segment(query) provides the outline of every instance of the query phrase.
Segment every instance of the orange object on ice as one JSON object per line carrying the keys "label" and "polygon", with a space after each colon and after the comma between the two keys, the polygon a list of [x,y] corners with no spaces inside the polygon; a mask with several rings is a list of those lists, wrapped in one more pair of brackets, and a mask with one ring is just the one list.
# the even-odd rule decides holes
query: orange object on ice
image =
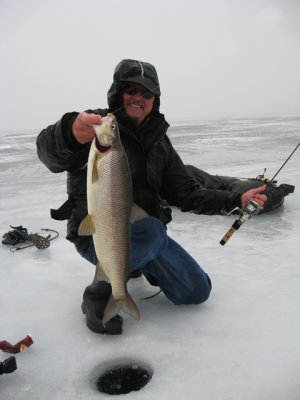
{"label": "orange object on ice", "polygon": [[25,350],[33,344],[33,341],[30,335],[27,335],[26,337],[14,345],[13,345],[5,340],[1,341],[0,342],[0,348],[3,352],[15,354],[21,352]]}

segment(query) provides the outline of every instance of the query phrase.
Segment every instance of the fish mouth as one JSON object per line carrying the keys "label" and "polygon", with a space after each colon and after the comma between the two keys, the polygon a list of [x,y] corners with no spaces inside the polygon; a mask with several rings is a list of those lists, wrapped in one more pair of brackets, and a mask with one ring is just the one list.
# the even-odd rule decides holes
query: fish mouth
{"label": "fish mouth", "polygon": [[104,153],[108,151],[111,147],[112,146],[103,146],[99,141],[96,135],[95,137],[95,144],[97,149],[102,153]]}

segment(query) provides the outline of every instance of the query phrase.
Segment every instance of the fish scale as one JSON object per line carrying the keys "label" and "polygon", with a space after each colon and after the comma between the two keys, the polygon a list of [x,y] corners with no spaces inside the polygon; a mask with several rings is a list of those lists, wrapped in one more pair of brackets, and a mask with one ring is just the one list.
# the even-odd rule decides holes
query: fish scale
{"label": "fish scale", "polygon": [[[131,184],[129,175],[125,171],[129,168],[124,151],[114,148],[104,157],[99,160],[97,167],[99,179],[99,184],[91,184],[92,197],[98,200],[97,204],[91,205],[91,215],[101,222],[101,230],[95,234],[94,240],[97,257],[108,279],[116,283],[112,287],[114,296],[125,297],[125,288],[124,279],[128,277],[129,271],[130,244],[129,235],[129,221],[131,205]],[[123,264],[125,268],[119,268]],[[88,182],[92,182],[89,178]]]}
{"label": "fish scale", "polygon": [[87,193],[88,215],[81,223],[78,231],[79,235],[93,235],[93,240],[98,261],[96,279],[101,280],[106,279],[112,284],[112,294],[104,311],[103,320],[103,325],[116,315],[121,308],[135,318],[139,319],[139,310],[126,289],[130,268],[130,217],[132,206],[132,188],[130,170],[126,154],[121,143],[116,118],[110,113],[107,117],[103,117],[101,125],[94,126],[96,135],[92,142],[89,155],[87,177]]}

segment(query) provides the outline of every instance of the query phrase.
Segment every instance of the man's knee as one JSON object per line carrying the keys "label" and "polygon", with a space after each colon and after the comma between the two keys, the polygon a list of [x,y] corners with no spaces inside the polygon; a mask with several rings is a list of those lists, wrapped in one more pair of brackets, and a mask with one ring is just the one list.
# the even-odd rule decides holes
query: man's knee
{"label": "man's knee", "polygon": [[212,288],[212,286],[210,278],[206,273],[206,283],[204,286],[203,284],[200,290],[199,289],[197,296],[195,296],[197,300],[197,303],[195,304],[200,304],[204,302],[209,298]]}
{"label": "man's knee", "polygon": [[201,282],[200,286],[195,286],[192,290],[187,293],[182,293],[181,299],[178,299],[178,302],[175,304],[200,304],[204,302],[209,298],[212,288],[211,281],[208,275],[206,273],[206,278],[205,282]]}
{"label": "man's knee", "polygon": [[204,291],[203,289],[198,292],[197,295],[194,296],[195,300],[195,303],[193,304],[200,304],[204,302],[209,298],[211,291],[211,287],[207,287],[206,291],[205,289]]}

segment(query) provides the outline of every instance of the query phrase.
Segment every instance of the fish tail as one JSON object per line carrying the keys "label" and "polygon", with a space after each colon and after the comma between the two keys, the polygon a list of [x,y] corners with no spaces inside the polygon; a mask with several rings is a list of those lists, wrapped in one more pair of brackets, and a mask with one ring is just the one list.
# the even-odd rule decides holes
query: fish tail
{"label": "fish tail", "polygon": [[104,311],[103,320],[103,325],[104,325],[112,318],[117,315],[120,310],[122,310],[126,312],[131,316],[137,320],[141,319],[140,318],[140,314],[138,308],[133,300],[129,294],[127,292],[125,299],[117,299],[119,300],[114,299],[113,295],[111,295]]}

